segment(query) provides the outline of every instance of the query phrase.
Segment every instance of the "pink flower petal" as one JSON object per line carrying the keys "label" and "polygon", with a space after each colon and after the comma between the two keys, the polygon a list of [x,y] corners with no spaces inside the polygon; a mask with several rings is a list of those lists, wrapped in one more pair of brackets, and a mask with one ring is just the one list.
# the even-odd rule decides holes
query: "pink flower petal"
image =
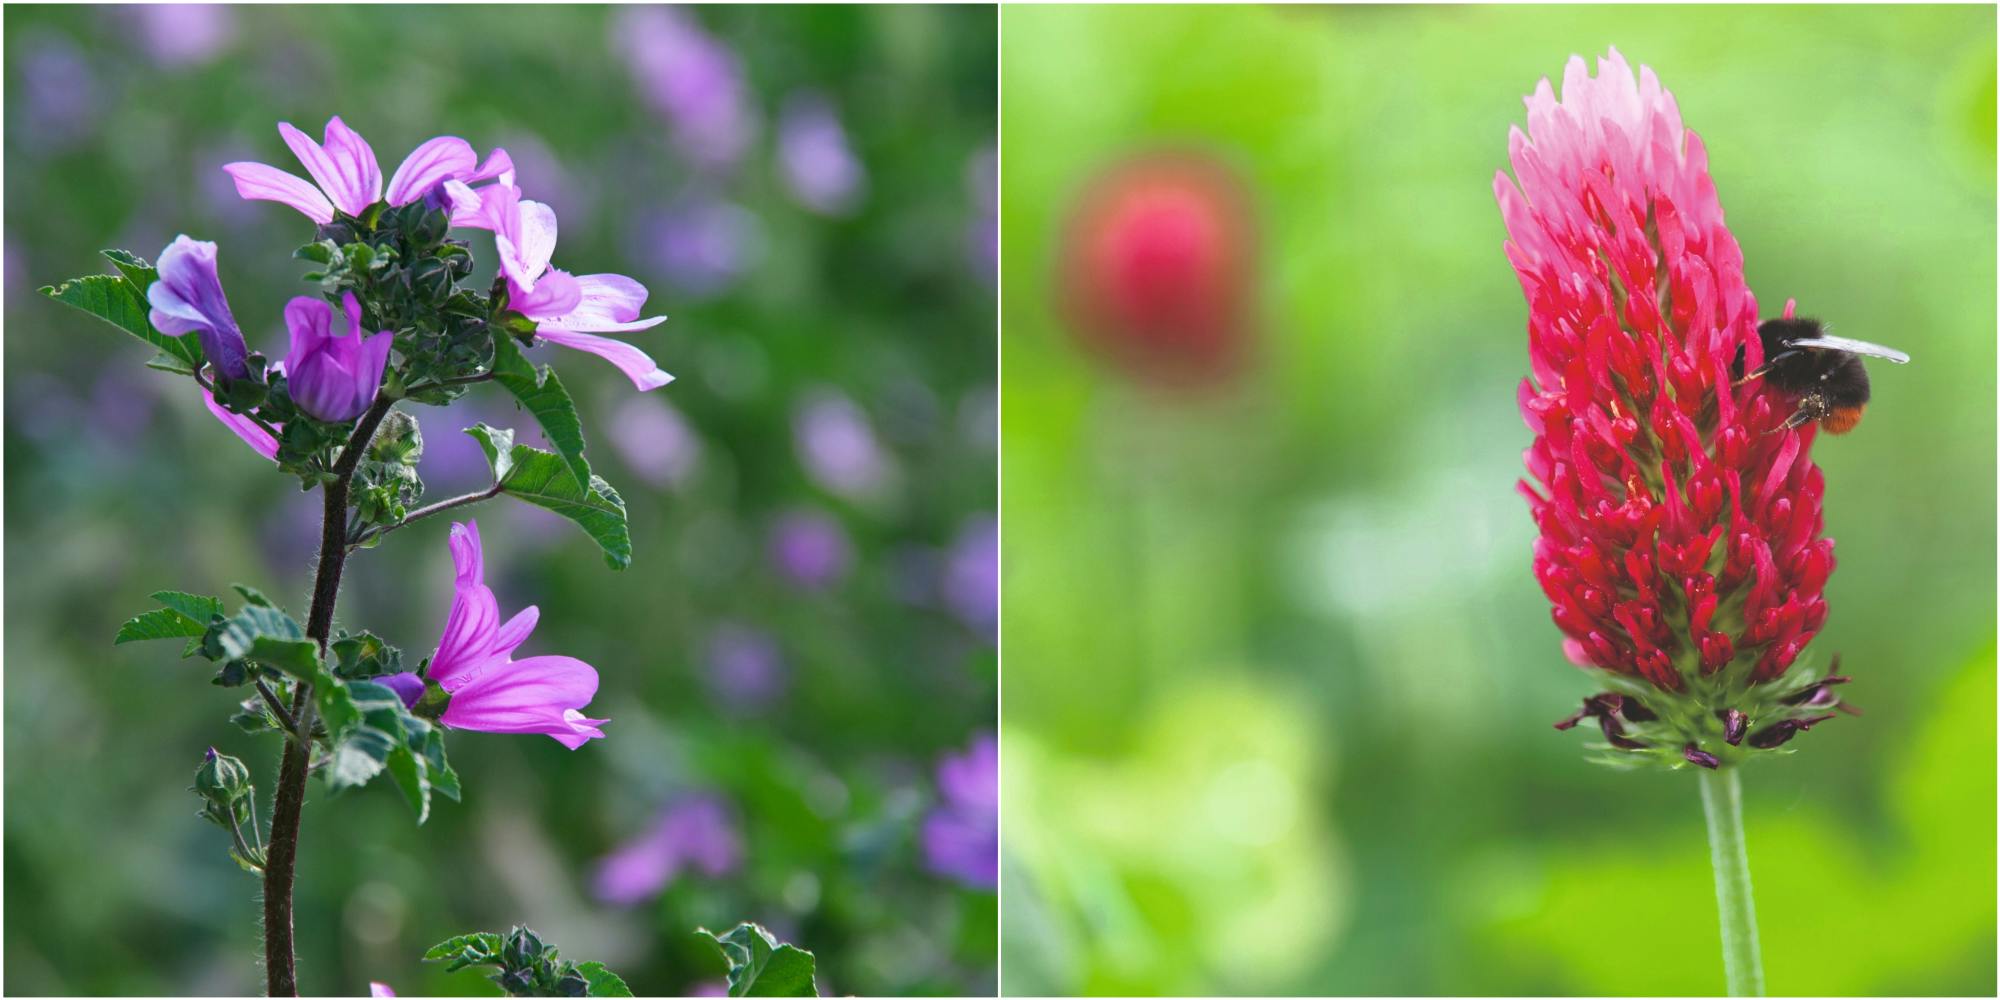
{"label": "pink flower petal", "polygon": [[590,739],[604,736],[596,727],[605,721],[586,718],[575,708],[589,702],[599,687],[596,669],[579,660],[562,656],[540,656],[512,662],[490,664],[480,678],[456,691],[441,720],[452,728],[501,733],[546,733],[574,750]]}
{"label": "pink flower petal", "polygon": [[249,417],[231,412],[219,405],[211,392],[203,388],[202,393],[206,407],[221,422],[260,455],[266,459],[275,461],[279,446],[278,441]]}
{"label": "pink flower petal", "polygon": [[246,199],[275,201],[293,207],[320,225],[331,222],[334,216],[333,204],[312,184],[289,173],[262,163],[243,161],[225,164],[223,168],[233,179],[239,196]]}
{"label": "pink flower petal", "polygon": [[[671,383],[673,376],[665,372],[642,350],[626,342],[576,331],[543,322],[537,329],[537,335],[557,344],[595,354],[612,362],[643,392]],[[646,328],[665,320],[664,316],[633,324],[622,324],[609,328],[617,330]]]}
{"label": "pink flower petal", "polygon": [[421,199],[440,184],[474,169],[478,159],[471,145],[464,140],[453,136],[440,136],[423,143],[409,154],[392,175],[387,191],[387,201],[393,206],[401,206]]}

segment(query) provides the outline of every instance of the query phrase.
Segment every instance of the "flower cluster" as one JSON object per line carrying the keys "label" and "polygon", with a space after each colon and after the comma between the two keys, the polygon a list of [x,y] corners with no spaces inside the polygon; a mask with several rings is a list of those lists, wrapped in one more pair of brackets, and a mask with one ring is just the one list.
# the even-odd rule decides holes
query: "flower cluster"
{"label": "flower cluster", "polygon": [[1726,226],[1701,139],[1683,126],[1676,103],[1648,67],[1634,72],[1614,49],[1591,77],[1580,57],[1568,63],[1559,102],[1546,78],[1527,99],[1528,128],[1509,135],[1514,179],[1499,171],[1494,187],[1509,234],[1506,250],[1527,298],[1531,373],[1519,389],[1520,412],[1534,435],[1521,488],[1539,531],[1533,565],[1571,661],[1603,672],[1615,691],[1593,697],[1559,729],[1595,717],[1617,759],[1643,758],[1714,768],[1779,745],[1828,716],[1838,678],[1793,668],[1828,616],[1823,591],[1834,566],[1831,540],[1823,536],[1823,476],[1810,457],[1816,427],[1785,428],[1794,407],[1765,381],[1740,378],[1763,362],[1756,299],[1745,284],[1742,251]]}
{"label": "flower cluster", "polygon": [[[523,198],[509,154],[497,148],[481,162],[470,144],[454,136],[435,137],[408,154],[385,185],[371,146],[336,116],[326,126],[323,143],[282,122],[278,129],[312,181],[263,163],[235,162],[224,167],[242,198],[275,201],[296,209],[318,226],[318,239],[299,254],[328,268],[314,275],[347,315],[346,332],[336,333],[331,303],[307,297],[294,298],[283,311],[292,346],[284,362],[266,365],[248,346],[223,292],[216,244],[180,236],[159,256],[157,281],[146,289],[152,326],[170,337],[196,333],[207,366],[201,377],[209,409],[252,448],[293,471],[319,472],[312,455],[339,436],[284,429],[296,413],[333,426],[356,420],[382,392],[392,346],[402,357],[398,390],[422,402],[449,403],[451,383],[475,377],[492,356],[489,328],[594,353],[611,361],[643,391],[672,381],[642,349],[602,334],[639,332],[663,322],[666,317],[639,318],[648,292],[629,277],[613,274],[574,275],[550,267],[558,222],[549,206]],[[504,277],[490,302],[459,291],[455,283],[471,271],[466,244],[447,238],[452,227],[492,230]]]}

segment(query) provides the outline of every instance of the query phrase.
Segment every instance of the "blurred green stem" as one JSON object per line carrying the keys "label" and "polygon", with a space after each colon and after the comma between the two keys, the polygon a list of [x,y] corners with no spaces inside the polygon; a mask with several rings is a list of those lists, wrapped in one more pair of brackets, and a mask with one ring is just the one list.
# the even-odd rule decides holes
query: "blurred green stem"
{"label": "blurred green stem", "polygon": [[1727,991],[1731,997],[1764,996],[1764,986],[1741,809],[1740,785],[1735,766],[1698,772],[1716,884]]}

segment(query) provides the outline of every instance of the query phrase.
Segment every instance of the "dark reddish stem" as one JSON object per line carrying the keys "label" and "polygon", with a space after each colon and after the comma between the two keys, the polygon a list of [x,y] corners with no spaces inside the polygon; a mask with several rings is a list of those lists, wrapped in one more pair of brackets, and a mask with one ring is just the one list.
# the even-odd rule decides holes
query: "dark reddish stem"
{"label": "dark reddish stem", "polygon": [[[288,740],[280,763],[264,877],[264,935],[268,996],[298,996],[294,945],[293,894],[302,810],[310,761],[305,747],[311,745],[311,684],[301,680],[296,686],[290,712],[306,742]],[[332,471],[335,479],[323,485],[323,525],[313,594],[306,631],[309,637],[319,642],[323,656],[329,638],[341,576],[348,551],[346,541],[349,488],[357,465],[393,401],[380,397],[360,418]]]}

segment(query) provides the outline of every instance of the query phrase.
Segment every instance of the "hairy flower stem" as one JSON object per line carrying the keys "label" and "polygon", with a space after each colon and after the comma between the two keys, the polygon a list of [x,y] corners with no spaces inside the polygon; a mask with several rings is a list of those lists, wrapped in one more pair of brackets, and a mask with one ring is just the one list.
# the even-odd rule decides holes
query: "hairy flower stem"
{"label": "hairy flower stem", "polygon": [[1731,997],[1764,996],[1764,986],[1747,854],[1743,830],[1740,788],[1736,767],[1725,767],[1718,770],[1700,770],[1698,776],[1706,819],[1716,886],[1727,991]]}
{"label": "hairy flower stem", "polygon": [[[280,764],[264,878],[264,929],[267,994],[271,996],[298,996],[294,954],[293,889],[302,809],[309,768],[311,685],[301,680],[296,687],[290,711],[306,741],[288,741]],[[332,471],[335,479],[323,485],[323,525],[313,594],[306,631],[326,653],[342,571],[347,554],[346,529],[350,483],[371,438],[395,401],[385,397],[377,399],[359,420]]]}

